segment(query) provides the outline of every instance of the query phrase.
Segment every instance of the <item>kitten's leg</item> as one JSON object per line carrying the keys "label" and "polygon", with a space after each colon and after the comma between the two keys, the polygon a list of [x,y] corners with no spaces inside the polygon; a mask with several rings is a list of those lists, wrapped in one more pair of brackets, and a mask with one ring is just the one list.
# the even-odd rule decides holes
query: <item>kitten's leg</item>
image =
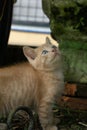
{"label": "kitten's leg", "polygon": [[40,103],[38,111],[40,122],[43,128],[43,130],[57,130],[57,128],[54,124],[53,126],[53,118],[52,105],[52,99],[51,101],[45,98],[42,100],[41,99],[41,103]]}
{"label": "kitten's leg", "polygon": [[6,114],[4,102],[1,97],[0,102],[0,118],[3,118],[1,117],[5,118],[6,116]]}

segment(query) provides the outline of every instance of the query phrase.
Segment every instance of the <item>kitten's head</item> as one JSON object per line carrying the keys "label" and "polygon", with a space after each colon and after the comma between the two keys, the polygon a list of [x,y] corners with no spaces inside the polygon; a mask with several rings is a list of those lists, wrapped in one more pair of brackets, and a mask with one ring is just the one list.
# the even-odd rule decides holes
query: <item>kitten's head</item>
{"label": "kitten's head", "polygon": [[47,36],[46,41],[46,43],[39,47],[35,49],[33,49],[29,47],[23,47],[23,50],[24,54],[30,63],[35,69],[42,70],[49,69],[47,70],[51,69],[55,69],[55,66],[57,69],[60,65],[61,58],[61,54],[58,47],[54,45],[50,42],[49,38]]}

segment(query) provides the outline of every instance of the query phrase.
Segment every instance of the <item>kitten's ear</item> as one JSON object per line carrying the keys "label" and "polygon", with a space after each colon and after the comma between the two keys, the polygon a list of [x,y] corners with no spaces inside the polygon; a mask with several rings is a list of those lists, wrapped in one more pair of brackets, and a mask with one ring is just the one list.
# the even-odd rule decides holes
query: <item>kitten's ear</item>
{"label": "kitten's ear", "polygon": [[36,58],[36,54],[34,49],[29,47],[23,47],[23,52],[25,56],[28,60],[34,60]]}
{"label": "kitten's ear", "polygon": [[46,44],[51,44],[50,40],[47,36],[46,39]]}

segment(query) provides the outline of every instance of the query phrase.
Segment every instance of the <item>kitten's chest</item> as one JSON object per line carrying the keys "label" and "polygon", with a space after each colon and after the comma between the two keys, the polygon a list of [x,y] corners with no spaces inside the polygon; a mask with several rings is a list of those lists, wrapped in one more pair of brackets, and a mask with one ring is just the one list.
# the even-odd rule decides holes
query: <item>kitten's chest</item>
{"label": "kitten's chest", "polygon": [[49,93],[51,93],[51,95],[57,95],[58,94],[59,95],[63,90],[64,86],[64,82],[62,73],[58,72],[60,73],[56,72],[54,73],[48,73],[44,74],[43,78],[42,76],[43,80],[43,88],[45,88],[45,90]]}
{"label": "kitten's chest", "polygon": [[49,71],[48,73],[44,73],[43,76],[41,76],[44,82],[48,84],[55,84],[60,82],[63,81],[63,74],[60,72],[56,72],[58,71],[54,72],[51,73]]}

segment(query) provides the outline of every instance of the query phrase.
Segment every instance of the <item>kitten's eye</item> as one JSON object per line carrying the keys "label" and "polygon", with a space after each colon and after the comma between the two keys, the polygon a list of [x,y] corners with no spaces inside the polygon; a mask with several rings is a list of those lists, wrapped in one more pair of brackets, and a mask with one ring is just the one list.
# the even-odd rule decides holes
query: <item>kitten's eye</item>
{"label": "kitten's eye", "polygon": [[49,52],[47,50],[43,50],[42,53],[43,54],[47,54]]}

